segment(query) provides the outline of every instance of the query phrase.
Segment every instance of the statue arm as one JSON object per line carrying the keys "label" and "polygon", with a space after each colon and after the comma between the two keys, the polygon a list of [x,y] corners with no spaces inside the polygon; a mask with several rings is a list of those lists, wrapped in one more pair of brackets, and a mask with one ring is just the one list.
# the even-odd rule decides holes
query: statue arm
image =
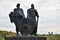
{"label": "statue arm", "polygon": [[13,10],[15,13],[16,8]]}
{"label": "statue arm", "polygon": [[13,11],[14,11],[13,14],[14,12],[14,16],[15,18],[16,7]]}
{"label": "statue arm", "polygon": [[22,10],[23,17],[25,18],[25,16],[23,10],[24,9],[20,9]]}
{"label": "statue arm", "polygon": [[27,16],[28,18],[30,14],[28,13],[30,13],[28,8],[27,12]]}
{"label": "statue arm", "polygon": [[36,16],[39,17],[37,10],[35,10]]}
{"label": "statue arm", "polygon": [[12,11],[9,15],[11,23],[14,22],[14,16]]}

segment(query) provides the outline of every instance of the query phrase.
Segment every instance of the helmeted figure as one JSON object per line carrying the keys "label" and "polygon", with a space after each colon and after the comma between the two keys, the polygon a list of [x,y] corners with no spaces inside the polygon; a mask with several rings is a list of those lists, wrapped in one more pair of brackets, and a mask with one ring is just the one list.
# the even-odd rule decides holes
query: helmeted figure
{"label": "helmeted figure", "polygon": [[19,28],[20,20],[23,18],[25,18],[25,16],[23,12],[23,10],[24,9],[20,8],[20,4],[19,3],[15,6],[18,7],[14,9],[14,12],[12,12],[9,14],[11,22],[14,22],[16,27],[16,32],[18,36]]}
{"label": "helmeted figure", "polygon": [[20,8],[20,4],[19,3],[15,6],[18,7],[14,9],[14,15],[15,17],[20,18],[25,17],[24,12],[23,14],[23,10],[24,9]]}
{"label": "helmeted figure", "polygon": [[19,24],[20,19],[26,16],[24,15],[23,11],[23,10],[24,9],[20,8],[20,4],[19,3],[15,6],[18,7],[14,9],[14,12],[15,22],[14,22],[16,26],[16,31],[18,35],[19,28],[17,24]]}
{"label": "helmeted figure", "polygon": [[[37,24],[36,18],[37,17],[39,17],[37,10],[34,8],[34,4],[31,4],[31,8],[27,10],[27,17],[30,21],[31,20]],[[37,31],[37,25],[36,26],[31,34],[32,34],[36,35]]]}

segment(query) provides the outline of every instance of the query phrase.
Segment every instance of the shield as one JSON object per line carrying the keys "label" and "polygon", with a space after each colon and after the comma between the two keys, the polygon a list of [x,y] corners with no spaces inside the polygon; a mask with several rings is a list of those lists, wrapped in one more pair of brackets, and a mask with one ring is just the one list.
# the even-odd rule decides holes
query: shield
{"label": "shield", "polygon": [[22,34],[29,34],[33,32],[34,28],[36,25],[36,23],[31,20],[30,20],[26,18],[22,18],[19,22],[18,20],[18,26],[19,30],[21,33]]}
{"label": "shield", "polygon": [[13,23],[15,21],[14,14],[12,11],[9,15],[11,23]]}

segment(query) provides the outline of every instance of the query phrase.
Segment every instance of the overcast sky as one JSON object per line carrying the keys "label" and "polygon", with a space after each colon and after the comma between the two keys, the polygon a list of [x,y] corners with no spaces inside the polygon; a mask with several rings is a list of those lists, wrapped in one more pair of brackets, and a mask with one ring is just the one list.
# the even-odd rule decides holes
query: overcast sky
{"label": "overcast sky", "polygon": [[29,9],[32,3],[34,4],[36,9],[37,9],[39,16],[39,21],[38,28],[38,32],[36,33],[40,34],[43,33],[41,34],[45,34],[49,32],[54,32],[56,35],[56,33],[60,33],[60,0],[0,0],[0,30],[14,31],[15,33],[15,27],[14,23],[10,23],[9,16],[8,16],[11,11],[13,11],[14,8],[16,8],[16,4],[19,3],[21,4],[21,8],[23,8],[25,16],[27,16],[27,9]]}

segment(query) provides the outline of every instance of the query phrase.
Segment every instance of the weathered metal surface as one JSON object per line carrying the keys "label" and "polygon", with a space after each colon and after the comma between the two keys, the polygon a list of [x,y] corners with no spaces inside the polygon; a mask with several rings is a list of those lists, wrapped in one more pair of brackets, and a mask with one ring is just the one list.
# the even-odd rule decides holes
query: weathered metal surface
{"label": "weathered metal surface", "polygon": [[5,40],[47,40],[47,38],[46,37],[42,37],[34,36],[19,36],[21,37],[17,36],[19,37],[15,36],[13,37],[5,37]]}

